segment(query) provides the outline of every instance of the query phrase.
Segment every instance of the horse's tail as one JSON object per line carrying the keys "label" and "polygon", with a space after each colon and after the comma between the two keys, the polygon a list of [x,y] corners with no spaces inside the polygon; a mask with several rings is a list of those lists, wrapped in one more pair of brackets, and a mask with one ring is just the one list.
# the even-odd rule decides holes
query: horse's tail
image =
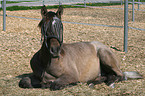
{"label": "horse's tail", "polygon": [[125,76],[124,80],[135,79],[142,79],[143,78],[142,75],[135,71],[125,71],[127,72],[123,72],[124,76]]}

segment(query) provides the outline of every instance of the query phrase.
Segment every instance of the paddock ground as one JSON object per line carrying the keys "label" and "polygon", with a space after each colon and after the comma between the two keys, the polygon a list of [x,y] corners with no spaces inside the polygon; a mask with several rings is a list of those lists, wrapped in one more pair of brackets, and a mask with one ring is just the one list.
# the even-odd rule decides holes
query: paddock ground
{"label": "paddock ground", "polygon": [[[57,91],[51,91],[48,89],[23,89],[18,86],[19,81],[24,74],[28,74],[32,72],[29,62],[34,53],[38,51],[41,47],[40,40],[40,30],[37,26],[39,22],[38,20],[32,20],[17,18],[7,17],[6,32],[2,31],[2,22],[3,18],[4,17],[0,16],[0,96],[16,96],[20,95],[31,96],[38,96],[36,95],[42,96],[46,95],[55,96],[97,96],[95,95],[104,96],[116,96],[120,95],[127,96],[125,95],[136,96],[144,96],[145,92],[145,79],[131,80],[115,83],[115,88],[113,89],[107,86],[103,83],[98,85],[96,85],[94,89],[89,88],[86,84],[79,84],[73,87],[67,88]],[[120,67],[122,71],[137,71],[145,77],[145,31],[141,31],[137,30],[129,29],[128,36],[128,53],[123,52],[123,37],[124,31],[123,33],[124,28],[105,27],[95,26],[81,25],[64,23],[64,42],[67,43],[85,41],[93,41],[97,40],[101,42],[110,47],[113,46],[121,51],[117,51],[112,49],[118,57],[121,63]],[[66,8],[62,17],[62,21],[78,22],[96,24],[112,25],[119,26],[123,26],[123,10],[113,9],[91,8]],[[129,26],[139,28],[145,29],[145,11],[135,11],[135,22],[131,22],[131,11],[129,11]],[[26,17],[37,18],[41,18],[40,10],[26,10],[22,11],[7,11],[7,15],[21,16]],[[145,5],[140,7],[145,10]],[[56,11],[56,9],[51,9],[52,11]],[[122,6],[116,6],[119,7],[124,7]],[[2,10],[0,12],[2,15]]]}

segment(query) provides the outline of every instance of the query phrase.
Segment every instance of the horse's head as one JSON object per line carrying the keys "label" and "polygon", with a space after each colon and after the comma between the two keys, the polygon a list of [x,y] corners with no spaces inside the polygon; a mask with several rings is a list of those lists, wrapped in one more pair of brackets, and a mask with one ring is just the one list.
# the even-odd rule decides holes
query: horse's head
{"label": "horse's head", "polygon": [[63,12],[63,10],[62,6],[59,6],[58,10],[56,11],[58,12],[47,11],[46,7],[44,5],[41,9],[42,20],[40,22],[38,26],[42,29],[41,30],[42,37],[44,40],[47,35],[47,37],[56,36],[62,43],[63,41],[63,26],[61,20],[61,16]]}
{"label": "horse's head", "polygon": [[50,53],[53,59],[54,58],[59,58],[60,54],[60,51],[62,43],[60,42],[58,38],[54,37],[50,37],[47,42],[49,43],[48,47],[49,46],[48,48]]}
{"label": "horse's head", "polygon": [[[57,57],[58,55],[56,54],[60,52],[57,51],[63,42],[63,25],[61,21],[61,16],[63,12],[63,9],[60,5],[56,13],[51,11],[48,12],[45,6],[43,6],[41,10],[42,19],[39,24],[38,26],[41,28],[41,32],[43,40],[43,44],[45,44],[47,48],[52,55],[53,57]],[[56,45],[58,45],[60,46],[56,48]],[[59,42],[55,43],[55,41],[56,40]]]}

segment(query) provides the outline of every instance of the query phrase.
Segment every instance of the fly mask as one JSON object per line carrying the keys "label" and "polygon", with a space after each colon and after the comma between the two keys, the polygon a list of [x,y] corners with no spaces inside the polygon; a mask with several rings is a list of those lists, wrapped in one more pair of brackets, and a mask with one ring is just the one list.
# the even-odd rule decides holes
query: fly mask
{"label": "fly mask", "polygon": [[[42,33],[41,37],[41,41],[43,38],[43,41],[45,44],[51,55],[52,55],[53,52],[52,51],[49,46],[50,44],[49,45],[50,41],[49,43],[50,39],[54,38],[57,39],[58,43],[59,41],[60,48],[62,43],[63,43],[63,25],[61,21],[58,17],[54,16],[52,19],[47,22],[44,22],[44,23],[41,28],[41,35]],[[52,56],[53,58],[57,58],[57,56]]]}

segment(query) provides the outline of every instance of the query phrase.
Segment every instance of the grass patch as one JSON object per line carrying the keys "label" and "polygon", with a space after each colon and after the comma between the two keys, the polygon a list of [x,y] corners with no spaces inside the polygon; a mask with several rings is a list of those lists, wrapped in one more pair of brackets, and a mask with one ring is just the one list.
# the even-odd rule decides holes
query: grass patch
{"label": "grass patch", "polygon": [[[10,6],[12,7],[8,7],[5,9],[10,11],[21,10],[30,10],[35,9],[33,10],[40,9],[42,8],[42,6],[28,6],[30,7],[26,6]],[[116,5],[120,5],[120,3],[88,3],[85,5],[89,6],[109,6]],[[63,8],[84,8],[84,6],[80,6],[70,5],[63,5]],[[47,6],[47,9],[58,8],[59,6],[60,5],[56,5],[52,6]],[[14,3],[14,1],[8,1],[8,3]],[[75,4],[78,5],[83,5],[85,4]],[[1,8],[0,8],[1,11],[3,9]],[[21,2],[16,2],[18,3],[22,2],[20,1]],[[26,1],[29,2],[31,1]]]}
{"label": "grass patch", "polygon": [[[40,9],[43,7],[41,6],[10,6],[12,7],[8,7],[5,9],[10,11],[21,10],[30,10],[35,9],[33,10]],[[86,3],[86,6],[107,6],[120,5],[120,3]],[[84,8],[84,6],[74,6],[77,5],[85,5],[82,3],[77,3],[79,4],[71,5],[62,5],[64,9],[65,8]],[[59,6],[60,5],[56,5],[52,6],[47,6],[47,9],[58,8]],[[19,2],[15,1],[7,1],[7,5],[9,3],[19,3],[24,1],[17,1]],[[28,2],[34,2],[32,1],[25,1]],[[144,1],[145,3],[145,0],[142,0],[142,3]],[[0,8],[1,11],[3,9],[1,8]]]}
{"label": "grass patch", "polygon": [[[120,3],[86,3],[86,6],[109,6],[116,5],[120,5]],[[79,5],[85,5],[83,4],[76,4]]]}
{"label": "grass patch", "polygon": [[20,10],[24,10],[37,9],[41,9],[43,7],[39,6],[28,7],[26,6],[11,6],[13,7],[8,7],[5,9],[11,11]]}
{"label": "grass patch", "polygon": [[[10,6],[12,7],[8,7],[5,9],[10,11],[21,10],[30,10],[35,9],[33,10],[40,9],[42,8],[42,6],[29,6],[31,7],[23,6]],[[63,8],[85,8],[81,6],[79,6],[67,5],[63,5]],[[47,6],[47,9],[54,9],[59,7],[59,5],[56,5],[52,6]],[[1,8],[0,8],[1,11],[3,9]]]}
{"label": "grass patch", "polygon": [[[140,0],[140,2],[145,2],[145,0]],[[137,2],[138,2],[138,0],[134,0]]]}
{"label": "grass patch", "polygon": [[37,2],[35,1],[6,1],[6,4],[16,3],[27,2]]}
{"label": "grass patch", "polygon": [[[6,1],[6,4],[16,3],[27,2],[36,2],[38,0],[26,0],[28,1],[25,0],[23,1]],[[2,5],[2,0],[1,3]]]}

